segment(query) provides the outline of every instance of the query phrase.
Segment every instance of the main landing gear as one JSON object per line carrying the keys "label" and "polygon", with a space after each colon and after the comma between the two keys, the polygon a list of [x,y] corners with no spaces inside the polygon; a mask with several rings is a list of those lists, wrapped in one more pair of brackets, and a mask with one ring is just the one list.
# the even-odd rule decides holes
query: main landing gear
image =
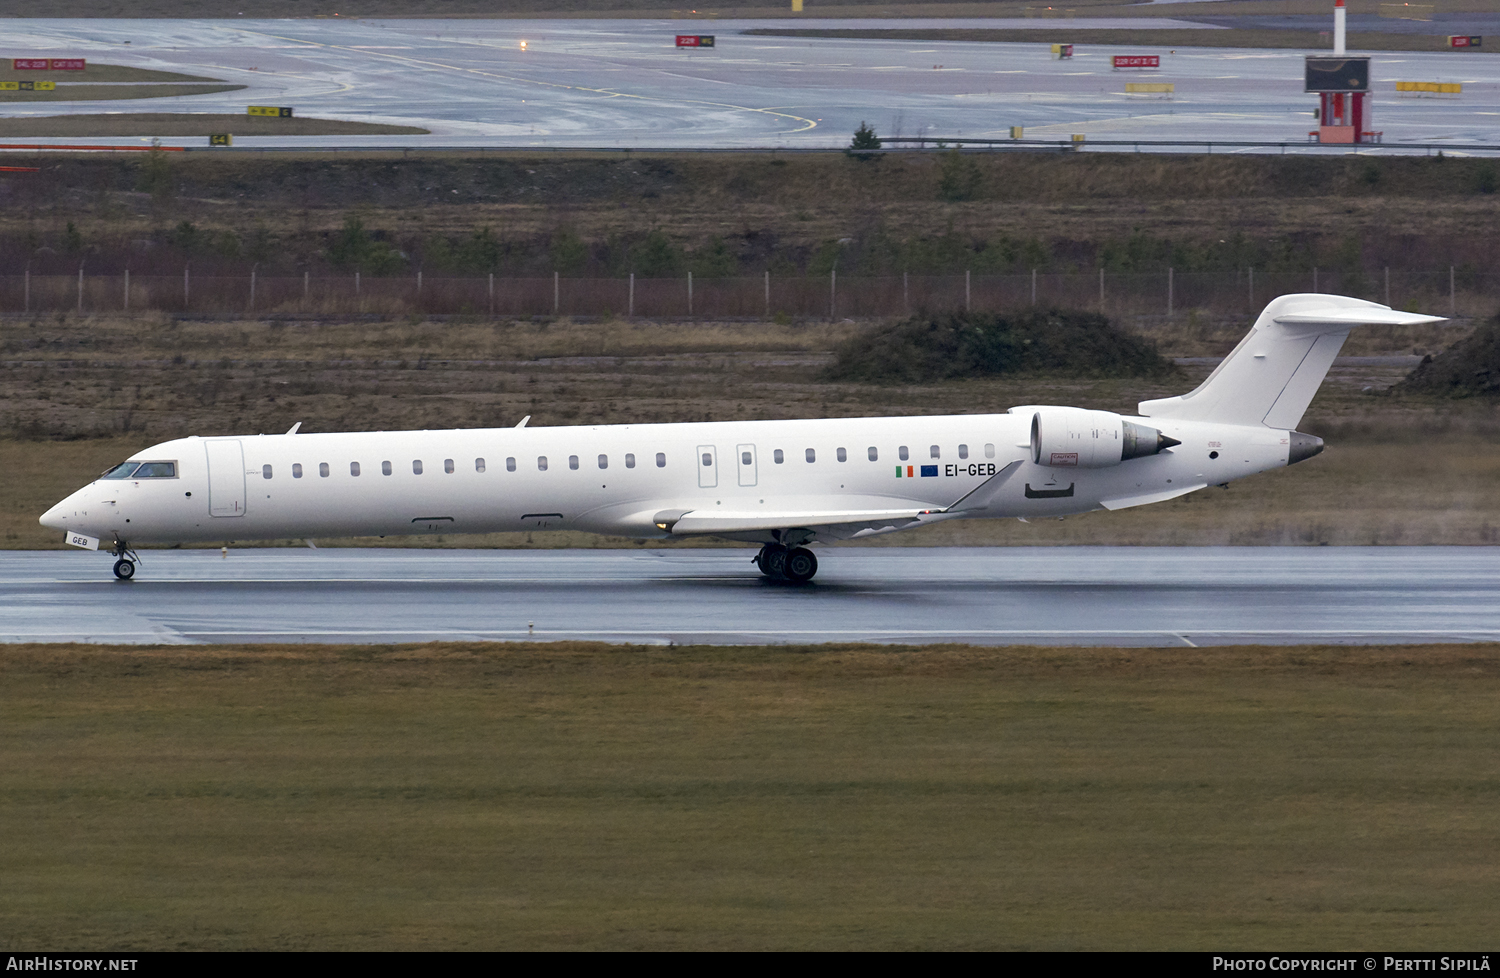
{"label": "main landing gear", "polygon": [[798,583],[808,582],[816,575],[818,567],[817,558],[811,550],[804,547],[787,547],[780,544],[765,544],[753,560],[763,575],[774,580],[782,580]]}
{"label": "main landing gear", "polygon": [[136,569],[136,562],[139,558],[133,551],[129,550],[128,545],[123,541],[117,540],[112,552],[117,558],[113,568],[113,572],[117,579],[124,581],[132,579]]}

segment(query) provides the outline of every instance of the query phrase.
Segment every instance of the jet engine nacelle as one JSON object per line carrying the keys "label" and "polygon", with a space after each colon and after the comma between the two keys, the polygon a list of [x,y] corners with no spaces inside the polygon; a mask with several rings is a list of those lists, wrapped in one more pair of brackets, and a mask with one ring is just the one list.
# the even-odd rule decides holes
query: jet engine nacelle
{"label": "jet engine nacelle", "polygon": [[1043,466],[1092,468],[1109,467],[1129,459],[1153,455],[1181,443],[1153,428],[1126,420],[1116,413],[1068,408],[1046,408],[1033,414],[1030,443],[1032,462]]}

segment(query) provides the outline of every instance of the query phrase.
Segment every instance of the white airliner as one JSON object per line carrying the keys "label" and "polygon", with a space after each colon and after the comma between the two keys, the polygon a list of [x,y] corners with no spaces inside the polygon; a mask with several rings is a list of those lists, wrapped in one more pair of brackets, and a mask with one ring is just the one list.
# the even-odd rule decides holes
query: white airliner
{"label": "white airliner", "polygon": [[1198,388],[1187,394],[1139,403],[1140,418],[1068,407],[1022,406],[1003,414],[916,417],[549,427],[346,433],[269,435],[183,438],[138,453],[51,508],[39,522],[64,532],[68,544],[113,553],[115,576],[129,580],[135,571],[133,544],[569,529],[653,539],[702,536],[763,543],[755,562],[767,577],[795,582],[810,581],[818,568],[810,543],[862,538],[956,518],[1052,517],[1161,502],[1212,485],[1302,461],[1322,451],[1322,439],[1294,431],[1351,328],[1363,324],[1420,324],[1439,320],[1348,297],[1298,293],[1271,301],[1238,346]]}

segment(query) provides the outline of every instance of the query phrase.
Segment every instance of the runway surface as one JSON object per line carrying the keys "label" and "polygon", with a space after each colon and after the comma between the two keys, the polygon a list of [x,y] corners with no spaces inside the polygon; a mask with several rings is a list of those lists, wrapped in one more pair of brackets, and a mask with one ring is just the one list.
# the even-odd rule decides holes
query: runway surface
{"label": "runway surface", "polygon": [[[244,112],[247,104],[292,106],[298,115],[423,126],[432,136],[237,137],[240,147],[342,146],[495,147],[819,148],[845,146],[861,121],[885,135],[1007,138],[1011,126],[1024,126],[1027,138],[1069,140],[1074,133],[1094,139],[1297,141],[1294,152],[1321,152],[1305,143],[1317,99],[1302,92],[1303,51],[1083,46],[1069,62],[1052,59],[1050,41],[1067,41],[1070,27],[1214,27],[1185,21],[807,20],[799,27],[1023,27],[1036,30],[1037,44],[779,38],[744,35],[748,27],[788,25],[788,21],[700,20],[391,20],[13,20],[6,20],[7,45],[13,55],[82,56],[95,61],[180,71],[247,85],[244,91],[166,99],[2,104],[0,116],[111,112]],[[1375,53],[1373,128],[1385,132],[1381,153],[1399,152],[1401,143],[1500,143],[1500,57],[1492,53]],[[1398,98],[1397,81],[1460,81],[1465,87],[1459,98]],[[1109,56],[1121,52],[1162,54],[1161,71],[1112,71]],[[1174,98],[1125,94],[1130,81],[1172,81]],[[676,50],[677,33],[714,33],[718,44],[706,50]],[[167,145],[206,145],[199,139],[164,139]]]}
{"label": "runway surface", "polygon": [[80,552],[0,552],[0,641],[124,643],[359,642],[579,639],[635,643],[715,644],[840,642],[1115,645],[1119,646],[1500,641],[1500,548],[1391,548],[820,548],[822,568],[815,584],[802,587],[773,584],[755,574],[748,549],[558,551],[322,550],[147,551],[133,582],[114,582],[107,554]]}

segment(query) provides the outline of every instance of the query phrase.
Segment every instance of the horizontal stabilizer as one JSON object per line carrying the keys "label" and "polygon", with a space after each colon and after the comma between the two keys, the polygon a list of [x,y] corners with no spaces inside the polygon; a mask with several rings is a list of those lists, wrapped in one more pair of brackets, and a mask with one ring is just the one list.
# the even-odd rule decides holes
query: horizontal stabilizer
{"label": "horizontal stabilizer", "polygon": [[1398,311],[1371,301],[1314,292],[1281,296],[1267,305],[1243,340],[1194,391],[1179,396],[1143,401],[1137,408],[1143,417],[1244,425],[1257,425],[1286,430],[1296,428],[1352,328],[1361,325],[1413,325],[1442,321],[1440,317]]}

